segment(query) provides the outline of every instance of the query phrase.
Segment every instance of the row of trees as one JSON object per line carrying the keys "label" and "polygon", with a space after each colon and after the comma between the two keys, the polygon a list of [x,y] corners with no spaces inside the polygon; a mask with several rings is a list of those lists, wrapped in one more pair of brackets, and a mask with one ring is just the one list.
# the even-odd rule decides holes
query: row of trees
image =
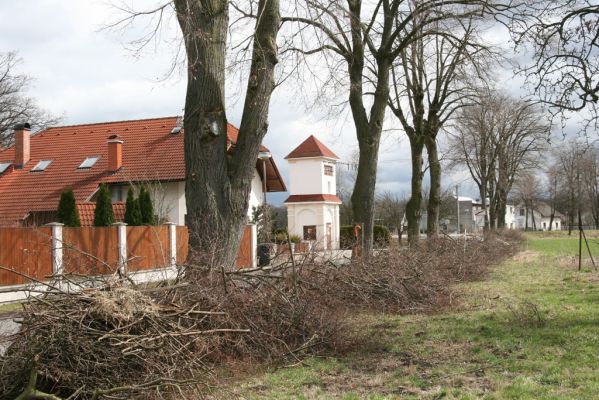
{"label": "row of trees", "polygon": [[[124,220],[129,226],[150,225],[156,225],[156,220],[153,203],[149,192],[143,185],[139,190],[139,195],[136,197],[133,189],[129,187],[127,198]],[[93,225],[98,227],[105,226],[109,226],[116,222],[110,192],[106,185],[101,184],[96,196]],[[81,222],[74,193],[72,189],[68,189],[61,194],[57,211],[57,220],[67,226],[72,227],[77,227],[81,226]]]}
{"label": "row of trees", "polygon": [[[241,227],[246,217],[251,180],[259,145],[266,133],[270,98],[275,86],[275,67],[281,54],[285,62],[292,61],[282,70],[312,74],[324,89],[331,89],[337,105],[339,93],[344,93],[351,113],[359,146],[359,159],[356,180],[351,197],[353,220],[364,223],[368,252],[371,248],[374,221],[376,176],[379,147],[389,105],[410,139],[413,169],[412,194],[408,207],[411,242],[417,241],[415,225],[420,213],[423,150],[427,150],[430,167],[429,233],[434,233],[440,186],[440,165],[437,159],[437,135],[456,110],[479,102],[469,94],[481,82],[471,82],[485,77],[485,58],[492,54],[477,38],[477,27],[491,20],[500,21],[510,28],[517,45],[531,47],[536,64],[520,71],[532,80],[540,82],[537,88],[557,81],[538,93],[543,101],[560,109],[593,108],[597,101],[594,62],[597,6],[581,0],[536,1],[484,0],[431,1],[407,0],[299,0],[282,4],[277,0],[259,0],[240,3],[227,0],[174,0],[151,10],[133,10],[119,23],[126,24],[139,17],[161,15],[172,9],[179,24],[187,57],[188,84],[185,108],[186,196],[193,249],[211,252],[215,237],[222,247],[217,264],[231,265],[241,236]],[[236,72],[246,86],[244,104],[237,144],[232,156],[227,148],[225,90],[228,45],[249,58],[234,57]],[[502,165],[511,155],[496,159],[496,177],[491,187],[483,185],[483,198],[490,194],[498,216],[514,177]],[[149,43],[161,29],[156,29],[140,43]],[[247,18],[256,21],[253,29],[248,28]],[[245,36],[235,42],[231,37],[237,33]],[[245,24],[240,30],[232,28],[239,21]],[[573,107],[570,101],[579,98],[583,101]],[[210,231],[203,229],[207,223],[214,228]]]}
{"label": "row of trees", "polygon": [[[580,211],[582,224],[586,226],[592,226],[599,229],[599,148],[597,144],[575,139],[570,139],[561,146],[548,153],[546,158],[535,171],[530,171],[521,175],[515,184],[514,200],[523,204],[527,210],[536,209],[540,203],[545,203],[549,206],[550,230],[557,213],[561,213],[566,217],[569,231],[578,224],[578,215]],[[534,229],[538,228],[533,220],[529,228]]]}

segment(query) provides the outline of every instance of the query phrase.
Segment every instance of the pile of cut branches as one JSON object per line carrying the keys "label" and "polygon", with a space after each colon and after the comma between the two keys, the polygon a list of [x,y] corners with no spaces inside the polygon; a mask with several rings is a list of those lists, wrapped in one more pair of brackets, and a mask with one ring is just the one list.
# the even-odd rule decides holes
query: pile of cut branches
{"label": "pile of cut branches", "polygon": [[[40,393],[52,394],[62,398],[83,398],[87,399],[114,398],[128,399],[147,391],[155,393],[158,397],[182,391],[182,387],[205,384],[206,365],[203,360],[212,344],[225,336],[242,334],[248,331],[229,327],[225,322],[214,324],[213,319],[220,316],[219,312],[205,311],[193,305],[161,301],[158,296],[152,297],[142,291],[126,287],[118,287],[104,290],[92,289],[76,293],[54,293],[43,298],[35,298],[25,309],[22,320],[22,327],[0,362],[0,399],[41,398]],[[35,390],[38,397],[32,396]],[[201,349],[196,345],[202,343]]]}
{"label": "pile of cut branches", "polygon": [[330,260],[315,263],[316,257],[308,257],[274,267],[254,270],[226,271],[205,265],[191,265],[177,282],[165,283],[163,287],[137,288],[125,280],[103,289],[87,289],[77,293],[63,293],[59,291],[32,300],[22,315],[22,330],[12,338],[12,344],[0,361],[0,399],[35,398],[37,391],[54,395],[56,399],[127,399],[142,396],[146,398],[199,398],[210,384],[213,367],[241,361],[249,364],[298,361],[309,354],[318,354],[351,348],[355,338],[345,317],[357,311],[413,313],[437,311],[451,303],[453,283],[483,278],[489,266],[506,258],[518,250],[517,238],[491,236],[484,239],[461,239],[441,238],[425,242],[417,248],[384,252],[370,258],[341,263]]}

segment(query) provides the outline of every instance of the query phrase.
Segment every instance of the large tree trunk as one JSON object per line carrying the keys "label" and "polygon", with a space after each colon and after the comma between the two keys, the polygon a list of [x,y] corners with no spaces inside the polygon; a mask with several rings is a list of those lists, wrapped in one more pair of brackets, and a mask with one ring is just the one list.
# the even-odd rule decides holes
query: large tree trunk
{"label": "large tree trunk", "polygon": [[243,226],[247,219],[248,200],[260,144],[266,132],[269,101],[274,85],[274,67],[277,61],[276,39],[280,21],[278,0],[260,0],[258,8],[261,18],[257,24],[254,39],[253,56],[244,108],[237,141],[233,155],[228,154],[227,123],[225,104],[225,56],[227,39],[229,2],[225,0],[175,0],[178,21],[182,30],[187,53],[188,81],[184,117],[185,139],[187,225],[189,226],[190,262],[208,263],[217,267],[234,268]]}
{"label": "large tree trunk", "polygon": [[349,64],[350,88],[349,102],[352,113],[359,145],[359,160],[355,186],[351,197],[354,220],[364,224],[364,255],[370,255],[373,247],[374,227],[374,203],[379,147],[389,92],[389,78],[391,63],[383,58],[377,60],[377,71],[376,84],[370,115],[366,114],[363,98],[364,43],[362,39],[361,10],[361,1],[350,2],[350,10],[353,16],[351,24],[353,51],[353,60]]}
{"label": "large tree trunk", "polygon": [[422,190],[422,179],[423,175],[422,170],[423,159],[422,156],[424,145],[418,137],[410,136],[411,158],[412,169],[411,180],[411,195],[406,207],[406,212],[408,240],[409,245],[413,245],[418,242],[420,235],[419,224],[421,216]]}
{"label": "large tree trunk", "polygon": [[427,212],[427,237],[435,237],[438,233],[439,210],[441,202],[441,164],[439,159],[437,143],[435,137],[427,136],[426,145],[429,163],[429,167],[430,185]]}
{"label": "large tree trunk", "polygon": [[479,186],[479,194],[480,196],[482,209],[484,213],[484,226],[483,230],[485,231],[489,230],[490,226],[489,215],[489,211],[488,209],[489,207],[487,199],[486,182],[486,181],[481,179],[481,182]]}
{"label": "large tree trunk", "polygon": [[505,222],[506,209],[507,201],[507,193],[502,189],[498,190],[497,203],[496,207],[497,209],[496,215],[497,219],[497,228],[501,229],[505,228],[506,223]]}

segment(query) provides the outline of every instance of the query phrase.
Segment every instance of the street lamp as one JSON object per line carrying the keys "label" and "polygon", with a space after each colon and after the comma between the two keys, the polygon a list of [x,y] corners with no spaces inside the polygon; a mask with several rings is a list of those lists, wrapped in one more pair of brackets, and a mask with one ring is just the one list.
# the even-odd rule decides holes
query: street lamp
{"label": "street lamp", "polygon": [[[258,155],[258,159],[262,161],[263,165],[263,197],[264,195],[263,204],[263,217],[262,230],[265,231],[265,223],[267,210],[266,207],[267,202],[266,199],[267,186],[266,183],[267,176],[266,175],[266,163],[272,156],[269,151],[260,151]],[[262,266],[268,265],[270,261],[270,245],[263,243],[258,246],[259,261],[259,265]],[[264,232],[264,236],[263,241],[267,240],[268,234]]]}
{"label": "street lamp", "polygon": [[262,161],[263,165],[263,184],[264,202],[266,205],[266,195],[267,189],[266,182],[267,178],[266,171],[266,163],[272,156],[272,154],[268,151],[260,151],[258,155],[258,159]]}

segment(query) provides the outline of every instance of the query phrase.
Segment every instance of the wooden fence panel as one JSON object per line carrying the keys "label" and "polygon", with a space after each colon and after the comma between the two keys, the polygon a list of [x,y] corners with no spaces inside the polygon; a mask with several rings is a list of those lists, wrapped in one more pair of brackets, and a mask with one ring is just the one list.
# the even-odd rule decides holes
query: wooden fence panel
{"label": "wooden fence panel", "polygon": [[179,265],[185,264],[188,255],[189,249],[188,245],[189,235],[187,226],[176,226],[176,245],[177,249],[176,256],[176,263]]}
{"label": "wooden fence panel", "polygon": [[63,230],[63,238],[64,248],[63,263],[64,273],[95,275],[110,274],[116,271],[118,267],[118,234],[117,227],[82,227],[78,228],[66,227]]}
{"label": "wooden fence panel", "polygon": [[[0,266],[11,269],[36,279],[40,280],[44,280],[53,274],[52,265],[52,254],[51,247],[52,243],[51,234],[51,228],[47,227],[33,228],[0,228]],[[29,279],[6,270],[0,270],[0,285],[11,285],[31,283]]]}
{"label": "wooden fence panel", "polygon": [[160,268],[164,268],[170,266],[170,257],[169,228],[166,226],[132,226],[127,228],[127,271],[136,271]]}
{"label": "wooden fence panel", "polygon": [[236,261],[236,267],[240,269],[252,267],[252,226],[246,225],[244,228],[239,250]]}

